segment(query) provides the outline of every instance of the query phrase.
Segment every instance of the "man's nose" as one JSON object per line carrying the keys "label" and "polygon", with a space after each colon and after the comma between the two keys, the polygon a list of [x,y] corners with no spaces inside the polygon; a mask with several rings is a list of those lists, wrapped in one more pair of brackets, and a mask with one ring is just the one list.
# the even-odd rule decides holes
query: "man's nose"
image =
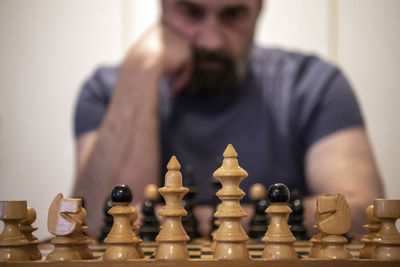
{"label": "man's nose", "polygon": [[204,19],[199,28],[198,33],[196,37],[196,46],[205,50],[212,51],[217,51],[223,48],[224,44],[224,38],[222,28],[222,26],[216,17],[209,15]]}

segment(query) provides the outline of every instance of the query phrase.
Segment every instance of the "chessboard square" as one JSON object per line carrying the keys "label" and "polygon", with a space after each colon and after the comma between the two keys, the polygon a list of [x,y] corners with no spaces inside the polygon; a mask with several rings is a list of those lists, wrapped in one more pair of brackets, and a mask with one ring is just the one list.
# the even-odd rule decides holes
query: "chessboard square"
{"label": "chessboard square", "polygon": [[300,253],[308,253],[308,252],[310,248],[311,247],[295,247],[295,251],[299,254]]}
{"label": "chessboard square", "polygon": [[304,256],[308,255],[308,250],[304,250],[306,251],[296,251],[296,253],[300,256]]}
{"label": "chessboard square", "polygon": [[201,245],[197,245],[192,244],[188,245],[188,250],[191,251],[201,251],[202,246]]}
{"label": "chessboard square", "polygon": [[156,247],[141,247],[143,251],[143,252],[147,253],[145,252],[150,252],[151,253],[155,251]]}
{"label": "chessboard square", "polygon": [[263,252],[262,250],[260,251],[249,250],[249,255],[250,253],[251,258],[261,258]]}
{"label": "chessboard square", "polygon": [[157,243],[153,242],[143,242],[139,245],[143,248],[153,248],[157,247]]}
{"label": "chessboard square", "polygon": [[254,259],[260,259],[262,255],[262,254],[258,255],[251,255],[251,258]]}
{"label": "chessboard square", "polygon": [[213,254],[211,253],[209,254],[203,254],[201,255],[201,259],[204,260],[213,259]]}
{"label": "chessboard square", "polygon": [[361,244],[348,244],[344,246],[346,247],[345,248],[350,251],[359,251],[359,248]]}
{"label": "chessboard square", "polygon": [[193,251],[189,251],[190,258],[191,257],[197,255],[201,255],[202,254],[200,250],[197,250]]}
{"label": "chessboard square", "polygon": [[103,253],[99,254],[93,254],[93,258],[94,260],[99,259],[102,257]]}
{"label": "chessboard square", "polygon": [[201,259],[201,255],[190,255],[190,259]]}
{"label": "chessboard square", "polygon": [[212,255],[213,252],[211,248],[212,247],[203,247],[201,250],[202,254],[207,255],[209,253],[211,253]]}
{"label": "chessboard square", "polygon": [[294,247],[301,247],[310,248],[312,244],[308,241],[296,241],[294,245],[296,246]]}
{"label": "chessboard square", "polygon": [[254,251],[263,251],[265,246],[264,244],[247,244],[248,249]]}

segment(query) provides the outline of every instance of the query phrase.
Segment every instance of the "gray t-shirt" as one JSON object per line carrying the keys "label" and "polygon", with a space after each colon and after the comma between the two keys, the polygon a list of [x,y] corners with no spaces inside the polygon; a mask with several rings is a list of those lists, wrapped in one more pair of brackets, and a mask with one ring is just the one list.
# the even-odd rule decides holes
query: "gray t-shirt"
{"label": "gray t-shirt", "polygon": [[[182,166],[189,164],[193,167],[194,182],[198,190],[197,203],[210,203],[215,192],[209,180],[217,167],[217,159],[221,159],[224,150],[228,144],[233,144],[239,156],[239,163],[250,175],[240,184],[245,193],[253,183],[262,183],[267,186],[277,182],[285,183],[290,189],[297,189],[306,196],[309,192],[305,177],[305,155],[308,149],[321,138],[334,132],[348,127],[364,125],[362,116],[352,89],[340,70],[316,57],[274,49],[254,47],[249,58],[249,73],[241,86],[228,94],[217,96],[197,96],[184,92],[172,98],[161,89],[160,106],[162,157],[164,167],[172,155],[176,155]],[[76,109],[75,120],[75,136],[98,128],[107,109],[116,79],[118,68],[100,67],[84,85],[80,94]],[[162,170],[160,177],[165,176],[165,166]]]}

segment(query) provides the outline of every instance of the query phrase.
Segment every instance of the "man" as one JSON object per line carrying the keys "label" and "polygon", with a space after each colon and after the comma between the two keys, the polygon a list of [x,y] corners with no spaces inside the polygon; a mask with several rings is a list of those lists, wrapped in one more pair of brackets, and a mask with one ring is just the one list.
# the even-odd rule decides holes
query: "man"
{"label": "man", "polygon": [[[249,177],[241,184],[246,191],[252,183],[261,182],[267,185],[282,181],[292,189],[296,188],[308,196],[305,201],[306,224],[311,228],[316,195],[343,193],[351,208],[355,230],[359,229],[363,221],[363,212],[373,199],[382,195],[382,188],[357,103],[349,85],[338,69],[316,58],[288,52],[253,47],[254,29],[263,4],[262,0],[163,0],[162,5],[162,22],[147,32],[130,50],[119,68],[101,68],[84,86],[77,105],[76,122],[78,175],[75,187],[75,196],[85,196],[88,210],[88,223],[91,233],[96,233],[101,225],[102,203],[115,184],[124,183],[133,188],[135,204],[143,202],[143,187],[150,183],[160,184],[161,166],[165,166],[171,155],[176,155],[182,164],[193,164],[198,189],[198,204],[209,204],[212,192],[209,178],[217,166],[215,162],[229,142],[238,150],[240,165],[249,172]],[[203,227],[208,223],[204,216],[198,216]],[[197,209],[197,215],[207,213],[209,209]]]}

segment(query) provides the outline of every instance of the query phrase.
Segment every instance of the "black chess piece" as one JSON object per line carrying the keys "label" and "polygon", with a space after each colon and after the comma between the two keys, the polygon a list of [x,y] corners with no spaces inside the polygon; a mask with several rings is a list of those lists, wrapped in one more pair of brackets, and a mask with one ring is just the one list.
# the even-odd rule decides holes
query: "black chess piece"
{"label": "black chess piece", "polygon": [[266,199],[266,190],[264,185],[260,184],[255,184],[250,188],[250,192],[249,194],[254,206],[254,215],[250,221],[249,230],[249,237],[253,239],[257,239],[259,240],[263,238],[267,230],[268,226],[268,221],[267,216],[265,212],[266,208],[270,205]]}
{"label": "black chess piece", "polygon": [[129,203],[133,200],[133,196],[132,192],[128,186],[123,184],[122,184],[114,187],[111,193],[111,201],[114,203]]}
{"label": "black chess piece", "polygon": [[197,189],[194,182],[193,171],[192,165],[186,164],[183,169],[183,185],[189,189],[188,193],[183,197],[182,204],[183,208],[187,211],[187,216],[182,217],[182,224],[186,232],[191,239],[200,237],[200,233],[198,231],[198,222],[193,212],[194,207],[194,203],[195,197],[197,193]]}
{"label": "black chess piece", "polygon": [[103,208],[104,216],[104,224],[101,230],[101,233],[98,239],[98,242],[103,243],[105,238],[106,238],[112,227],[113,223],[113,218],[108,212],[114,205],[111,199],[111,196],[110,196],[105,200]]}
{"label": "black chess piece", "polygon": [[158,202],[159,198],[156,185],[151,184],[146,186],[145,191],[145,200],[142,207],[142,213],[143,215],[142,224],[139,229],[139,235],[142,240],[146,242],[150,242],[154,241],[160,230],[160,224],[155,214],[155,207]]}
{"label": "black chess piece", "polygon": [[288,202],[290,198],[290,194],[289,190],[285,184],[279,183],[277,183],[272,185],[268,188],[267,197],[270,203],[288,203]]}
{"label": "black chess piece", "polygon": [[277,183],[272,185],[268,188],[267,197],[271,205],[267,208],[266,212],[269,218],[270,222],[268,229],[262,241],[265,242],[265,247],[262,255],[262,259],[271,260],[271,259],[278,260],[290,260],[299,259],[294,247],[295,238],[291,232],[290,227],[287,223],[288,217],[292,210],[287,206],[290,198],[290,192],[286,185],[281,183]]}
{"label": "black chess piece", "polygon": [[292,190],[290,194],[290,197],[289,206],[292,210],[292,212],[289,216],[288,223],[291,227],[291,231],[297,240],[309,240],[309,235],[308,237],[307,231],[304,225],[303,226],[304,216],[304,212],[303,199],[299,191],[297,190]]}

